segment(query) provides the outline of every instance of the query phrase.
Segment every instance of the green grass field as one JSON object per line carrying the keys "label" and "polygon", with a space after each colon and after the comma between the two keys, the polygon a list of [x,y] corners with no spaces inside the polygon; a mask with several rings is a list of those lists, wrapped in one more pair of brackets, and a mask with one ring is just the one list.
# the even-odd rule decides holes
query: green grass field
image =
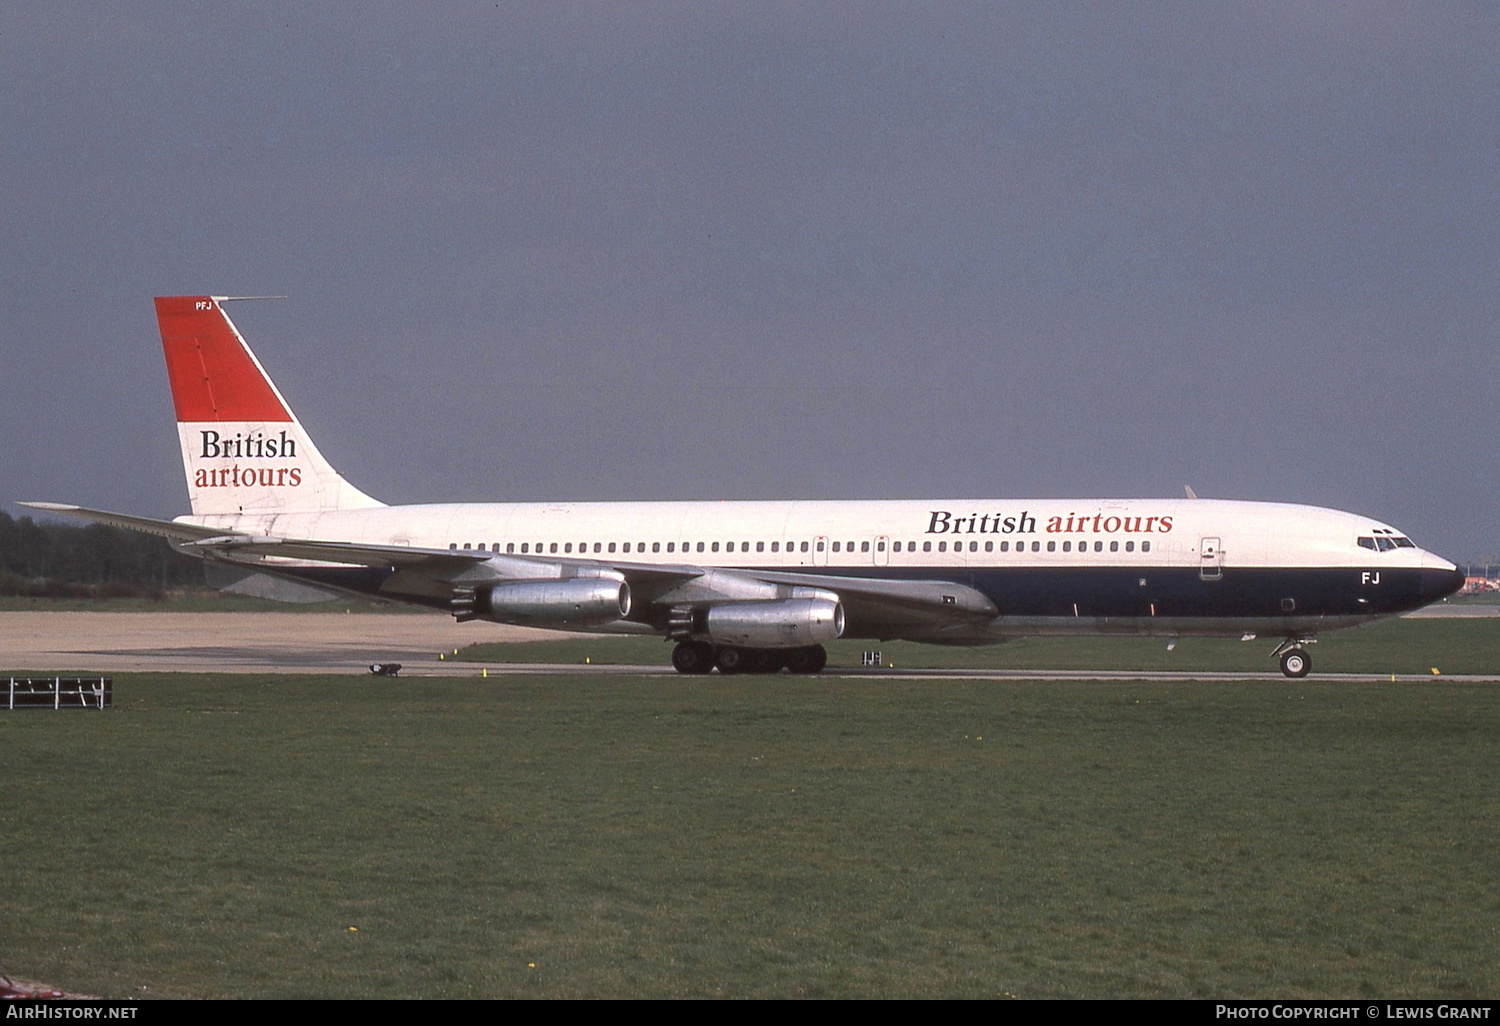
{"label": "green grass field", "polygon": [[[1120,637],[1116,638],[1027,638],[992,647],[952,648],[901,642],[839,641],[829,646],[830,667],[859,667],[863,650],[880,650],[883,662],[902,669],[929,668],[1052,670],[1125,669],[1151,671],[1207,671],[1278,673],[1277,662],[1269,657],[1277,638],[1241,642],[1236,639],[1184,638],[1169,652],[1165,638]],[[1500,673],[1500,618],[1393,620],[1326,635],[1310,649],[1317,673],[1428,674],[1435,666],[1441,673]],[[512,663],[559,662],[670,666],[671,645],[656,637],[601,637],[586,639],[569,638],[521,643],[472,645],[460,652],[463,659]]]}
{"label": "green grass field", "polygon": [[1215,684],[914,682],[761,678],[512,677],[466,680],[119,675],[110,712],[1,712],[0,962],[11,974],[100,995],[177,997],[1142,996],[1494,996],[1500,989],[1500,867],[1493,831],[1500,814],[1500,688],[1434,679],[1415,684],[1262,681]]}

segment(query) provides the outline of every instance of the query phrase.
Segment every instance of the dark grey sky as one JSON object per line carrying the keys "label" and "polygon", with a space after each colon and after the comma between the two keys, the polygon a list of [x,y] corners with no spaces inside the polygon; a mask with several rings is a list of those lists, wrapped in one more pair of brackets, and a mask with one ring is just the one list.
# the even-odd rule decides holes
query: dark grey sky
{"label": "dark grey sky", "polygon": [[1500,552],[1496,382],[1500,382],[1500,9],[1491,3],[1258,3],[1239,4],[213,4],[8,5],[0,14],[0,501],[48,499],[161,516],[188,509],[151,304],[153,294],[288,294],[287,302],[237,305],[230,311],[324,452],[361,488],[384,500],[1179,495],[1185,481],[1201,495],[1306,502],[1375,514],[1455,559]]}

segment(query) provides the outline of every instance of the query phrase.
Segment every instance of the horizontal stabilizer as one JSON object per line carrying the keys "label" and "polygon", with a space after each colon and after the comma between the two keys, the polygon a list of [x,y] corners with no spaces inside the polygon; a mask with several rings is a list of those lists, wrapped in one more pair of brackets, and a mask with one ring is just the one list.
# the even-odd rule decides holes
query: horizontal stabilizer
{"label": "horizontal stabilizer", "polygon": [[437,549],[245,535],[225,536],[222,531],[214,531],[210,537],[199,539],[182,546],[230,558],[267,557],[380,567],[423,567],[434,570],[450,569],[458,571],[489,560],[494,555],[486,551]]}
{"label": "horizontal stabilizer", "polygon": [[156,535],[182,542],[192,542],[226,534],[222,528],[210,527],[96,510],[74,505],[45,502],[22,502],[18,505],[44,512],[77,518]]}

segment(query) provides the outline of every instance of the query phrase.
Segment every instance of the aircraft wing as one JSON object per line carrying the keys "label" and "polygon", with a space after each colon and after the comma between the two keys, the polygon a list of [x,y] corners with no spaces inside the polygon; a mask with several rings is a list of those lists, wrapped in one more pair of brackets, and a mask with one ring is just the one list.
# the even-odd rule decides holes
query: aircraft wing
{"label": "aircraft wing", "polygon": [[493,554],[486,551],[437,549],[238,534],[218,532],[214,536],[179,545],[180,549],[242,561],[247,557],[268,557],[362,566],[416,568],[432,571],[433,576],[444,577],[450,572],[459,573],[488,560]]}
{"label": "aircraft wing", "polygon": [[965,631],[999,616],[998,606],[976,589],[953,581],[870,578],[777,571],[755,571],[753,577],[771,583],[822,588],[838,594],[845,608],[850,632],[888,638],[921,636],[922,640],[938,641],[944,633]]}
{"label": "aircraft wing", "polygon": [[[873,578],[785,571],[705,568],[692,565],[643,564],[550,556],[519,556],[483,550],[432,549],[404,546],[275,537],[226,531],[222,528],[115,513],[66,504],[26,502],[22,506],[167,537],[180,549],[225,561],[274,571],[279,567],[262,563],[263,557],[357,566],[390,567],[436,581],[471,586],[482,581],[556,577],[564,567],[607,567],[621,573],[645,600],[707,605],[756,597],[741,593],[735,582],[819,588],[838,594],[851,621],[865,633],[881,636],[910,636],[914,627],[923,634],[965,629],[996,617],[1000,610],[978,590],[952,581]],[[678,586],[700,581],[690,597],[678,598]]]}
{"label": "aircraft wing", "polygon": [[[505,555],[485,550],[445,549],[277,537],[229,531],[222,528],[102,511],[74,505],[43,502],[21,502],[29,508],[162,536],[172,540],[181,550],[235,562],[245,562],[267,557],[361,566],[388,567],[417,570],[439,579],[454,578],[483,563],[496,568],[495,579],[550,576],[541,568],[555,568],[560,565],[599,566],[599,561],[586,559]],[[609,563],[633,581],[669,582],[688,579],[703,573],[696,567]]]}
{"label": "aircraft wing", "polygon": [[181,549],[206,551],[232,559],[239,557],[274,557],[411,570],[439,579],[474,578],[466,572],[483,564],[491,580],[557,577],[557,567],[605,566],[619,571],[631,582],[668,582],[686,579],[703,573],[697,568],[603,562],[596,560],[544,555],[528,556],[505,555],[487,550],[426,549],[417,547],[242,535],[220,535],[180,545]]}
{"label": "aircraft wing", "polygon": [[223,528],[116,513],[57,503],[23,502],[22,506],[46,512],[69,516],[166,537],[180,549],[230,559],[269,556],[366,566],[421,566],[461,570],[485,561],[493,554],[469,550],[439,550],[338,542],[286,539],[229,531]]}

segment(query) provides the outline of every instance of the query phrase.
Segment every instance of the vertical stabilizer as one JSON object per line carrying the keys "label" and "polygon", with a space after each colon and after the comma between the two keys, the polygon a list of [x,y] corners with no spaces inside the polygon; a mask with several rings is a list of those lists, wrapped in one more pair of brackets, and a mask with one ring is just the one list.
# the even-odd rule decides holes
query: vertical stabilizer
{"label": "vertical stabilizer", "polygon": [[194,515],[249,514],[369,508],[383,505],[347,483],[321,455],[222,308],[223,296],[157,297],[155,303],[174,405],[190,500]]}

